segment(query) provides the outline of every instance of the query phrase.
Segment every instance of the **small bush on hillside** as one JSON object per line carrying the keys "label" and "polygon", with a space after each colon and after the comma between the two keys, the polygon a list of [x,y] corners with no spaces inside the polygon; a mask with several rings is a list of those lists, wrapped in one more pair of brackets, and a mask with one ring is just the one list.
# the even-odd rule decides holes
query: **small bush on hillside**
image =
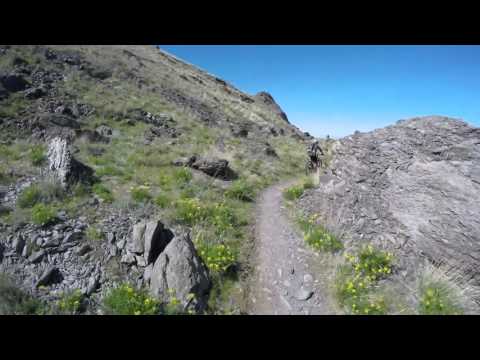
{"label": "small bush on hillside", "polygon": [[41,203],[36,205],[32,208],[31,215],[32,222],[38,225],[46,225],[52,223],[56,218],[56,210],[53,206],[47,205]]}
{"label": "small bush on hillside", "polygon": [[224,235],[228,231],[232,230],[235,225],[236,221],[234,210],[229,205],[223,202],[209,206],[206,210],[206,221],[215,227],[215,231],[217,235]]}
{"label": "small bush on hillside", "polygon": [[343,245],[341,241],[337,239],[334,235],[330,233],[321,226],[317,226],[317,227],[305,235],[305,242],[313,248],[320,251],[327,251],[334,252],[343,249]]}
{"label": "small bush on hillside", "polygon": [[101,198],[104,202],[109,203],[113,202],[114,198],[110,190],[100,183],[97,183],[93,185],[92,189],[94,194]]}
{"label": "small bush on hillside", "polygon": [[201,205],[199,198],[187,198],[185,199],[180,199],[176,202],[175,206],[176,212],[176,218],[187,225],[191,226],[196,224],[204,220],[207,214],[205,207]]}
{"label": "small bush on hillside", "polygon": [[59,309],[62,313],[71,314],[77,314],[82,311],[84,296],[81,291],[78,289],[72,292],[65,293],[57,303]]}
{"label": "small bush on hillside", "polygon": [[65,196],[65,192],[61,186],[57,183],[53,182],[41,182],[41,183],[32,185],[24,189],[17,199],[17,203],[20,208],[30,208],[39,203],[47,204],[52,202],[57,201],[63,200]]}
{"label": "small bush on hillside", "polygon": [[141,185],[136,187],[131,188],[131,196],[134,201],[138,203],[146,203],[152,200],[152,196],[149,191],[150,187]]}
{"label": "small bush on hillside", "polygon": [[174,182],[180,185],[183,185],[189,182],[190,182],[193,177],[191,172],[188,168],[183,167],[176,169],[175,169],[173,173]]}
{"label": "small bush on hillside", "polygon": [[234,181],[232,185],[225,193],[227,197],[244,201],[252,201],[255,197],[255,190],[254,186],[250,184],[244,179]]}
{"label": "small bush on hillside", "polygon": [[336,236],[332,234],[326,229],[322,226],[316,223],[317,215],[313,215],[307,219],[303,218],[299,218],[297,221],[303,233],[306,243],[314,249],[320,251],[324,251],[335,252],[343,249],[343,244]]}
{"label": "small bush on hillside", "polygon": [[111,290],[103,300],[103,306],[107,314],[114,315],[154,315],[159,314],[160,308],[159,303],[156,299],[149,296],[146,290],[139,290],[128,284],[124,284]]}
{"label": "small bush on hillside", "polygon": [[391,273],[392,267],[393,255],[389,253],[379,250],[369,245],[360,250],[357,255],[345,254],[348,263],[339,267],[335,281],[336,297],[340,304],[353,314],[385,314],[389,308],[385,298],[377,296],[374,290],[378,281]]}
{"label": "small bush on hillside", "polygon": [[371,277],[374,281],[390,274],[392,269],[392,264],[393,254],[376,249],[372,245],[368,245],[360,250],[357,256],[349,255],[347,256],[347,260],[351,263],[357,273],[363,273],[361,274],[367,277]]}
{"label": "small bush on hillside", "polygon": [[19,196],[17,200],[17,205],[21,208],[30,208],[34,206],[41,201],[42,197],[42,195],[39,187],[35,185],[31,185],[23,190]]}
{"label": "small bush on hillside", "polygon": [[284,198],[290,201],[292,201],[298,199],[303,194],[304,190],[303,186],[299,185],[295,185],[284,190],[283,193]]}
{"label": "small bush on hillside", "polygon": [[44,146],[40,145],[37,145],[33,147],[32,148],[29,155],[31,163],[35,166],[41,166],[45,163],[47,158],[46,157],[45,150]]}
{"label": "small bush on hillside", "polygon": [[224,244],[209,245],[201,243],[197,245],[197,249],[201,257],[211,272],[218,273],[224,273],[236,262],[236,258],[234,254],[228,246]]}
{"label": "small bush on hillside", "polygon": [[171,200],[169,196],[165,194],[159,194],[155,199],[155,204],[158,206],[163,209],[168,207],[171,203]]}
{"label": "small bush on hillside", "polygon": [[463,313],[462,308],[457,304],[456,304],[452,290],[445,284],[439,281],[437,282],[428,282],[421,287],[420,292],[419,313],[423,315],[458,315]]}

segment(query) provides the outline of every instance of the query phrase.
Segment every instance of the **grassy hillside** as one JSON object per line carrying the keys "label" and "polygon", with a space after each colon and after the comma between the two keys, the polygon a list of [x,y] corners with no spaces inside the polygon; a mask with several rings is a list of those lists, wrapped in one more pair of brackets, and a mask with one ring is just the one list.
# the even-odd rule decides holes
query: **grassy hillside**
{"label": "grassy hillside", "polygon": [[[8,231],[13,231],[15,225],[34,222],[34,204],[42,203],[56,211],[66,211],[70,217],[85,217],[88,224],[87,236],[94,240],[106,242],[104,220],[119,210],[149,218],[158,218],[169,226],[190,229],[196,246],[213,276],[214,284],[210,298],[212,312],[240,311],[242,293],[239,281],[248,269],[248,256],[251,246],[252,204],[258,191],[268,185],[303,172],[305,161],[305,135],[280,115],[277,108],[262,97],[245,94],[220,79],[181,61],[151,46],[3,46],[0,58],[0,73],[18,73],[33,88],[47,84],[43,95],[27,97],[25,91],[12,92],[0,102],[0,187],[15,188],[32,181],[38,187],[17,191],[24,200],[1,213],[1,221]],[[56,131],[71,137],[75,158],[94,169],[99,181],[92,187],[78,186],[66,194],[41,181],[47,146]],[[186,167],[173,166],[172,161],[194,155],[228,160],[230,168],[239,176],[234,181],[224,181]],[[45,125],[43,121],[62,106],[64,113],[78,124],[78,129]],[[152,125],[141,119],[145,112],[169,121],[160,134],[152,134]],[[97,139],[91,135],[101,126],[112,130],[105,138]],[[69,114],[68,108],[80,109],[79,114]],[[93,196],[99,200],[99,205],[92,201]]]}

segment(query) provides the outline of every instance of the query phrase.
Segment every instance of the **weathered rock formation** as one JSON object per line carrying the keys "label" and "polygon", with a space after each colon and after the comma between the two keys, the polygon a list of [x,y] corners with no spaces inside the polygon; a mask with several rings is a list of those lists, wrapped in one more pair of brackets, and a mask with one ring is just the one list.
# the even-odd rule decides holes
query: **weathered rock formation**
{"label": "weathered rock formation", "polygon": [[197,253],[193,243],[188,235],[175,237],[160,255],[156,261],[151,272],[150,289],[153,295],[157,297],[165,303],[169,302],[172,295],[169,290],[173,290],[174,295],[181,303],[185,309],[194,309],[200,312],[206,309],[207,303],[207,297],[211,284],[210,278],[207,270]]}
{"label": "weathered rock formation", "polygon": [[399,269],[408,273],[415,270],[421,258],[426,258],[435,263],[444,263],[461,270],[466,277],[480,284],[480,129],[471,127],[463,121],[434,116],[400,121],[394,125],[367,133],[358,133],[342,139],[334,144],[334,159],[328,172],[320,178],[320,187],[306,193],[299,203],[307,212],[320,214],[324,224],[337,234],[342,235],[348,247],[367,242],[392,249],[398,256]]}
{"label": "weathered rock formation", "polygon": [[51,176],[63,186],[67,187],[72,184],[78,182],[90,183],[93,179],[93,170],[87,166],[74,159],[68,147],[67,140],[59,138],[54,138],[50,143],[47,156],[48,158],[48,169]]}

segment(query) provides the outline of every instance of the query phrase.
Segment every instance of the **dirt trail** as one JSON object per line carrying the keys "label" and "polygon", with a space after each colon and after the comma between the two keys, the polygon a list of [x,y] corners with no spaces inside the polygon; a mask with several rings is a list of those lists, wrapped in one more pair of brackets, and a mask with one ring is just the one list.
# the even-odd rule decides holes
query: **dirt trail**
{"label": "dirt trail", "polygon": [[282,191],[292,183],[283,183],[271,187],[265,190],[258,200],[256,219],[256,251],[253,259],[255,270],[250,288],[249,305],[249,314],[284,315],[333,314],[326,297],[326,293],[318,272],[313,269],[314,265],[319,256],[305,246],[303,239],[297,231],[288,216],[283,202]]}

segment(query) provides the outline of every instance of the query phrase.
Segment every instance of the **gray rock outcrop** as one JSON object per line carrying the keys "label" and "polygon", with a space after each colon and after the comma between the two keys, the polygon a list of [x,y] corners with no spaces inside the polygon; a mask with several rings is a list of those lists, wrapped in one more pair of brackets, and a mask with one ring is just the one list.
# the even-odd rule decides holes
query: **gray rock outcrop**
{"label": "gray rock outcrop", "polygon": [[55,180],[59,181],[62,186],[67,187],[72,184],[77,182],[90,183],[93,181],[93,170],[85,165],[74,159],[68,147],[67,140],[58,137],[53,139],[50,143],[47,156],[48,160],[48,169],[50,174]]}
{"label": "gray rock outcrop", "polygon": [[[170,301],[169,289],[173,290],[175,297],[180,301],[184,308],[194,309],[200,313],[207,307],[207,298],[211,283],[208,272],[197,253],[193,243],[188,235],[175,237],[167,246],[157,259],[150,274],[150,287],[151,293],[165,303]],[[193,299],[190,294],[194,295]]]}
{"label": "gray rock outcrop", "polygon": [[324,225],[344,239],[347,248],[366,242],[394,250],[400,270],[410,273],[418,268],[421,259],[425,258],[434,263],[442,263],[461,270],[465,277],[480,284],[480,129],[472,127],[463,121],[442,117],[433,116],[400,121],[393,125],[367,133],[357,133],[333,143],[334,159],[328,172],[320,178],[320,185],[317,189],[306,191],[299,204],[309,213],[319,213]]}

